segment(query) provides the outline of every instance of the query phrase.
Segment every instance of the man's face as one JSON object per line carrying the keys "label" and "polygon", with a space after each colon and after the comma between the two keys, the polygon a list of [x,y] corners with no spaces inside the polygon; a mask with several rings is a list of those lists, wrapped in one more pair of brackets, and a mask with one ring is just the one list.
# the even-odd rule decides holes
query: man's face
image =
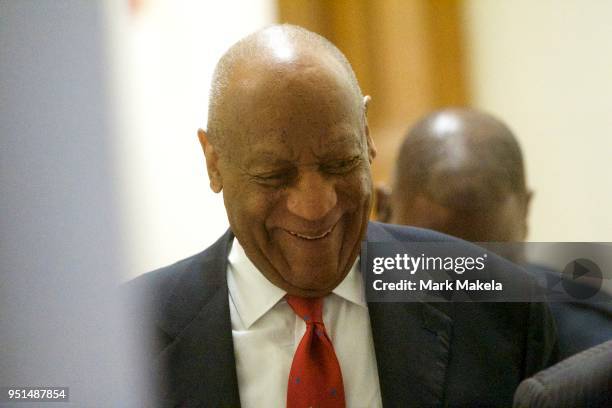
{"label": "man's face", "polygon": [[264,74],[259,78],[255,75],[244,81],[232,100],[232,106],[226,118],[227,135],[233,141],[226,144],[219,156],[218,165],[226,208],[231,227],[250,259],[271,282],[292,294],[302,296],[320,296],[328,293],[344,279],[359,252],[361,240],[366,228],[371,204],[372,186],[370,170],[369,139],[366,135],[363,104],[343,76],[321,72],[307,66],[301,72],[274,74],[281,79]]}
{"label": "man's face", "polygon": [[[526,236],[526,202],[523,196],[507,192],[502,200],[486,207],[473,210],[456,210],[440,205],[421,193],[417,193],[410,199],[404,198],[401,203],[395,203],[391,222],[431,229],[462,238],[469,241],[478,242],[519,242],[524,240]],[[399,201],[399,196],[393,196],[394,201]]]}

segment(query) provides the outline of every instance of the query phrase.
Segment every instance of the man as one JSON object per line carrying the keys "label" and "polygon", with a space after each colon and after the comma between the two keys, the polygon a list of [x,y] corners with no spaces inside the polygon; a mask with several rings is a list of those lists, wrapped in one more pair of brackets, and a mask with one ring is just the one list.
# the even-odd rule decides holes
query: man
{"label": "man", "polygon": [[513,391],[521,379],[548,365],[553,358],[555,335],[547,309],[540,304],[480,304],[367,303],[357,261],[363,238],[373,241],[447,241],[451,238],[432,232],[368,222],[373,193],[370,165],[376,153],[368,128],[366,114],[370,97],[363,97],[348,61],[332,44],[315,34],[291,25],[272,26],[248,36],[230,48],[218,63],[213,79],[207,129],[198,132],[206,160],[211,190],[222,192],[231,228],[218,242],[200,254],[135,279],[128,285],[131,295],[145,298],[144,330],[154,338],[154,371],[163,383],[162,397],[170,406],[329,407],[432,406],[439,405],[510,405]]}
{"label": "man", "polygon": [[521,241],[526,237],[528,208],[532,193],[526,188],[523,161],[520,148],[511,131],[501,122],[490,115],[471,109],[447,109],[432,113],[421,120],[410,130],[401,147],[394,174],[393,188],[388,198],[378,189],[378,211],[383,221],[432,229],[475,242],[502,241]]}
{"label": "man", "polygon": [[[399,224],[428,228],[475,242],[523,242],[527,235],[527,217],[532,193],[526,186],[524,165],[521,150],[511,130],[503,123],[491,115],[473,109],[445,109],[427,115],[409,131],[401,147],[396,165],[392,193],[378,189],[377,196],[379,220]],[[550,302],[559,334],[559,357],[564,358],[612,338],[612,303],[604,302]],[[561,275],[550,270],[528,264],[528,270],[537,276],[558,283]],[[566,282],[566,286],[571,284],[577,292],[584,291],[577,282]],[[518,261],[522,261],[520,253],[508,253]]]}

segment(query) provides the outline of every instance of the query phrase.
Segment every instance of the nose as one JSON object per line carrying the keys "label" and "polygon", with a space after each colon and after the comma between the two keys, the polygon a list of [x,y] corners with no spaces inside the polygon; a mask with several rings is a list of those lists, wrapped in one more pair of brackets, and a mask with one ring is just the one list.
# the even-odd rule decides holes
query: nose
{"label": "nose", "polygon": [[326,216],[337,204],[337,196],[334,184],[331,180],[325,178],[316,170],[302,172],[295,184],[289,190],[287,201],[287,207],[290,212],[304,219],[311,221],[319,220]]}

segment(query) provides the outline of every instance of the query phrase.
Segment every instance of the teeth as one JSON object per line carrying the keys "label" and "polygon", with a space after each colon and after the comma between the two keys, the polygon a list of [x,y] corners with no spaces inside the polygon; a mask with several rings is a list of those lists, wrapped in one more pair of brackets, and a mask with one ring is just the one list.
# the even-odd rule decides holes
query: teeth
{"label": "teeth", "polygon": [[297,233],[292,231],[287,231],[291,234],[300,238],[309,240],[313,240],[320,239],[324,237],[330,233],[333,227],[321,234],[316,236],[308,236]]}

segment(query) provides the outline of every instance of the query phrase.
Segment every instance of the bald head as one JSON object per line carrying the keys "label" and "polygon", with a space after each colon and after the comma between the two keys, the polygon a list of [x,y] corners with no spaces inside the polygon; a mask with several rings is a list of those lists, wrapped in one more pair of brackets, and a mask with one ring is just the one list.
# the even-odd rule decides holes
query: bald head
{"label": "bald head", "polygon": [[291,77],[311,75],[316,81],[318,77],[335,77],[353,92],[356,105],[361,105],[363,99],[357,80],[350,64],[344,55],[330,42],[322,36],[294,25],[283,24],[271,26],[258,31],[237,42],[222,56],[217,65],[212,79],[209,106],[207,132],[212,143],[219,145],[225,142],[231,135],[228,128],[235,119],[235,113],[236,100],[262,87],[280,87],[291,81]]}
{"label": "bald head", "polygon": [[503,123],[491,115],[472,109],[448,109],[435,112],[420,120],[408,133],[401,147],[396,165],[391,202],[393,222],[430,228],[475,241],[522,241],[526,235],[526,219],[529,194],[526,187],[523,160],[520,148],[510,129]]}
{"label": "bald head", "polygon": [[204,151],[211,187],[216,192],[222,192],[231,230],[251,261],[270,282],[292,295],[320,297],[330,292],[344,279],[358,255],[366,229],[372,201],[372,185],[370,165],[375,152],[368,130],[365,109],[368,98],[363,98],[349,64],[341,53],[325,39],[298,27],[283,25],[270,27],[247,37],[231,47],[218,64],[213,80],[207,131],[200,129],[198,133]]}

